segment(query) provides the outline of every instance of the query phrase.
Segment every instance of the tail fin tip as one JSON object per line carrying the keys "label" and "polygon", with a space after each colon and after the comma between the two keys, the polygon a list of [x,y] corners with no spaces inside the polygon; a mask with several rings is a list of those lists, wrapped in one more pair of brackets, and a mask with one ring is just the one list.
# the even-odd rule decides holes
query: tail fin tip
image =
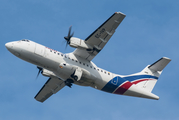
{"label": "tail fin tip", "polygon": [[162,71],[171,60],[171,59],[166,57],[162,57],[162,58],[150,65],[148,68],[155,71]]}

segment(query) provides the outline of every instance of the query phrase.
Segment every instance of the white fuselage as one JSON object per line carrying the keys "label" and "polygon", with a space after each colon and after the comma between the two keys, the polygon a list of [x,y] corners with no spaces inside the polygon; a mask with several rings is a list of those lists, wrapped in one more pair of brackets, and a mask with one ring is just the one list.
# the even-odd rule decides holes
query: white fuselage
{"label": "white fuselage", "polygon": [[[88,61],[84,59],[77,56],[75,56],[71,53],[67,54],[64,54],[55,50],[49,48],[29,40],[23,40],[25,41],[20,41],[10,42],[5,45],[10,47],[7,49],[16,56],[24,60],[33,64],[51,71],[60,78],[60,79],[65,80],[70,77],[71,74],[73,73],[73,67],[79,67],[82,68],[84,74],[82,75],[82,79],[73,83],[84,86],[89,86],[93,87],[97,89],[102,89],[106,83],[114,77],[117,75],[111,73],[107,71],[97,67],[92,61]],[[67,71],[64,70],[64,66],[63,68],[59,67],[63,65],[61,64],[66,64],[72,66],[74,66],[70,69],[67,69]]]}
{"label": "white fuselage", "polygon": [[[125,95],[155,99],[159,99],[159,97],[146,90],[145,91],[146,82],[148,81],[153,83],[151,84],[156,83],[156,82],[158,78],[157,75],[151,75],[144,71],[142,72],[126,76],[119,75],[112,73],[109,72],[96,66],[93,62],[74,55],[73,53],[65,54],[62,53],[44,46],[29,40],[19,40],[21,41],[10,42],[5,45],[8,50],[13,54],[18,57],[39,67],[43,68],[46,72],[42,73],[45,76],[52,77],[56,77],[64,81],[68,79],[73,79],[73,74],[74,76],[75,71],[80,70],[82,71],[82,73],[79,80],[74,80],[74,84],[85,86],[90,86],[97,89],[107,92],[117,94]],[[147,72],[148,68],[146,68]]]}

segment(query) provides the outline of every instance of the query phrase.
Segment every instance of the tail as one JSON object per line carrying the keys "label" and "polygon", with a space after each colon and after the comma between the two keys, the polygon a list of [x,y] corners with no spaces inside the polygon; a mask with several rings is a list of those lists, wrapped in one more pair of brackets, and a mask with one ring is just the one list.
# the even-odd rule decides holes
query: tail
{"label": "tail", "polygon": [[133,85],[123,94],[126,95],[140,97],[152,99],[157,99],[158,101],[159,97],[158,96],[152,93],[151,93],[157,81],[163,70],[166,66],[171,60],[171,59],[164,57],[154,63],[146,67],[140,72],[136,74],[131,75],[127,77],[124,78],[127,79],[133,84],[136,84],[134,85]]}
{"label": "tail", "polygon": [[166,66],[171,60],[171,59],[164,57],[160,59],[154,63],[150,65],[149,65],[140,72],[141,74],[145,74],[149,75],[154,76],[157,78],[157,79],[154,79],[151,80],[149,79],[145,81],[138,84],[138,86],[139,86],[145,89],[146,91],[151,92],[152,92],[153,89],[157,81],[163,70]]}

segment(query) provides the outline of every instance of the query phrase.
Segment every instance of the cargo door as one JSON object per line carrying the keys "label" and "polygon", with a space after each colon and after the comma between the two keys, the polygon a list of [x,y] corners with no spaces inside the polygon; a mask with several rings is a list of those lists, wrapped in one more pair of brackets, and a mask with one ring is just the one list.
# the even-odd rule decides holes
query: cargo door
{"label": "cargo door", "polygon": [[35,45],[35,49],[34,53],[41,56],[44,56],[45,50],[45,46],[38,44]]}

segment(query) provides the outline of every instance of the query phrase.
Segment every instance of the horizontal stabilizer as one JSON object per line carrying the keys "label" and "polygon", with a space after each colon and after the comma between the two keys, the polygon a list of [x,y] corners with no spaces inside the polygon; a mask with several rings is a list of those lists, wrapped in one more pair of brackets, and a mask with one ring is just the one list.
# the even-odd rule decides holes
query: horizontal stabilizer
{"label": "horizontal stabilizer", "polygon": [[148,67],[150,69],[156,71],[162,71],[165,67],[165,66],[172,60],[166,57],[164,57],[160,59]]}

